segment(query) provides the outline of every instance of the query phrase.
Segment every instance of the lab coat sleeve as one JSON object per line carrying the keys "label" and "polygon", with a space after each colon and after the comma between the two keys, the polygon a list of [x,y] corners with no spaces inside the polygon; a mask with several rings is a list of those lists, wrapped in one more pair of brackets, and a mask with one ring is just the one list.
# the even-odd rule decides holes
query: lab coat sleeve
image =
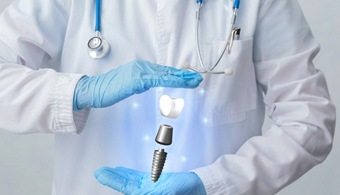
{"label": "lab coat sleeve", "polygon": [[335,108],[330,99],[325,79],[321,71],[315,68],[312,61],[319,50],[319,45],[315,41],[296,0],[289,0],[279,1],[269,0],[263,2],[259,10],[257,27],[254,39],[254,57],[257,81],[264,91],[264,100],[268,116],[273,121],[273,125],[268,129],[263,131],[263,135],[250,138],[234,155],[224,155],[211,165],[194,170],[201,178],[209,194],[243,194],[266,195],[274,194],[300,177],[314,166],[324,161],[331,149],[335,124]]}
{"label": "lab coat sleeve", "polygon": [[42,68],[47,67],[47,63],[56,63],[60,57],[69,14],[67,9],[69,6],[66,0],[41,1],[35,0],[23,0],[21,1],[15,1],[4,11],[0,17],[0,122],[0,130],[5,130],[17,133],[26,133],[45,132],[49,133],[66,132],[73,133],[80,132],[84,126],[88,110],[80,112],[73,112],[72,105],[74,88],[82,75],[63,73],[59,73],[52,69]]}

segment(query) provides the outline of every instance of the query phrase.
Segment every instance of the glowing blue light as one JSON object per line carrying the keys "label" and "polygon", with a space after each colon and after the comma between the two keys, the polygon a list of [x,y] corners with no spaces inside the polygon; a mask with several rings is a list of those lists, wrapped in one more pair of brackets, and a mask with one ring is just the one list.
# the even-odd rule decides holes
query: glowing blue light
{"label": "glowing blue light", "polygon": [[208,123],[208,118],[203,118],[202,121],[205,125],[206,124]]}
{"label": "glowing blue light", "polygon": [[147,135],[145,135],[144,138],[145,141],[149,141],[150,139],[151,138]]}
{"label": "glowing blue light", "polygon": [[135,101],[132,105],[133,108],[138,108],[139,106],[140,105],[136,102]]}
{"label": "glowing blue light", "polygon": [[206,94],[205,93],[205,90],[204,89],[200,89],[199,93],[202,95]]}
{"label": "glowing blue light", "polygon": [[186,162],[187,161],[187,157],[186,156],[182,156],[181,159],[182,162]]}
{"label": "glowing blue light", "polygon": [[157,88],[159,92],[163,92],[164,91],[164,87],[159,87]]}

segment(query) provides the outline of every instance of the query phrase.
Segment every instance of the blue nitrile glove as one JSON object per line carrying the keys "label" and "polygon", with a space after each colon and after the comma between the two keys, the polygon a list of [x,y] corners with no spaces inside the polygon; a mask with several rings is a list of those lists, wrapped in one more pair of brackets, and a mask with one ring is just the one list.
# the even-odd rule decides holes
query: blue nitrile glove
{"label": "blue nitrile glove", "polygon": [[171,194],[186,195],[207,195],[203,184],[201,180],[195,173],[191,172],[167,173],[162,173],[158,181],[155,184],[151,179],[151,173],[145,173],[130,169],[122,167],[112,168],[103,167],[95,171],[95,176],[100,183],[109,187],[115,190],[123,193],[127,195],[142,195],[146,194],[167,195]]}
{"label": "blue nitrile glove", "polygon": [[98,76],[83,76],[78,82],[74,92],[73,109],[78,110],[91,107],[94,108],[98,108],[110,106],[132,95],[144,92],[153,87],[187,88],[196,88],[202,80],[202,76],[198,73],[186,70],[173,68],[173,67],[159,65],[143,60],[136,60]]}

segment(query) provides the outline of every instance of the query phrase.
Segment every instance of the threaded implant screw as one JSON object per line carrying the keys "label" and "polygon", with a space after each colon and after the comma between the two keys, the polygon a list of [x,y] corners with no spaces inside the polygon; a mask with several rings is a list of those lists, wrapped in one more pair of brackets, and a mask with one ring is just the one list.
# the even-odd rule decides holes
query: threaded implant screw
{"label": "threaded implant screw", "polygon": [[162,172],[165,162],[167,154],[164,150],[165,149],[159,149],[154,151],[153,161],[152,166],[151,179],[153,182],[157,182]]}

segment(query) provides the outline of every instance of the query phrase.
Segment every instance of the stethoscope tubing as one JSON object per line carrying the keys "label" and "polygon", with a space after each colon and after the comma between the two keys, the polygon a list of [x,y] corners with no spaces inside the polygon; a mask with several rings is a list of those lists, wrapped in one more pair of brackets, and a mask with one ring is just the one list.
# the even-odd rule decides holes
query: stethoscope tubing
{"label": "stethoscope tubing", "polygon": [[[196,50],[197,52],[200,65],[203,69],[203,71],[200,71],[190,66],[189,68],[197,72],[204,73],[225,74],[223,73],[225,72],[212,72],[212,71],[217,65],[221,59],[226,49],[226,47],[223,52],[221,54],[219,58],[215,64],[211,69],[208,69],[205,65],[203,61],[201,53],[199,37],[200,15],[201,9],[203,8],[203,4],[201,3],[199,3],[196,16],[195,38],[196,46]],[[227,42],[226,46],[227,48],[228,43]]]}
{"label": "stethoscope tubing", "polygon": [[198,6],[198,8],[196,14],[195,38],[196,46],[196,50],[197,52],[200,65],[203,70],[199,71],[199,70],[190,66],[189,67],[191,70],[202,73],[221,74],[226,74],[226,71],[214,71],[214,70],[220,62],[223,56],[228,49],[228,54],[232,53],[231,52],[231,48],[233,43],[234,36],[234,33],[233,33],[236,20],[237,12],[240,4],[240,0],[235,0],[233,6],[233,12],[232,17],[230,23],[229,31],[226,43],[217,60],[211,68],[207,68],[207,67],[203,61],[201,53],[200,44],[199,31],[201,11],[203,7],[203,0],[197,0]]}
{"label": "stethoscope tubing", "polygon": [[95,5],[96,3],[95,10],[96,8],[96,12],[95,16],[96,14],[95,28],[95,32],[100,32],[101,30],[101,0],[96,0]]}
{"label": "stethoscope tubing", "polygon": [[[203,7],[203,0],[196,0],[198,7],[196,14],[196,22],[195,31],[196,31],[195,35],[196,49],[198,56],[200,65],[204,71],[200,71],[190,66],[189,65],[189,69],[199,72],[204,73],[221,74],[225,74],[225,71],[214,71],[214,70],[220,62],[224,54],[228,49],[228,54],[230,54],[233,41],[233,32],[237,14],[238,8],[239,10],[240,0],[234,0],[233,9],[233,14],[231,20],[231,24],[229,28],[229,33],[228,38],[223,49],[220,54],[217,60],[211,68],[207,68],[203,61],[201,53],[200,44],[199,32],[200,20],[201,11]],[[97,49],[88,48],[91,58],[101,58],[105,56],[109,51],[110,47],[106,40],[102,39],[100,33],[101,35],[101,0],[95,0],[95,37],[101,40],[102,45]],[[90,45],[90,41],[94,39],[92,37],[87,45]]]}

